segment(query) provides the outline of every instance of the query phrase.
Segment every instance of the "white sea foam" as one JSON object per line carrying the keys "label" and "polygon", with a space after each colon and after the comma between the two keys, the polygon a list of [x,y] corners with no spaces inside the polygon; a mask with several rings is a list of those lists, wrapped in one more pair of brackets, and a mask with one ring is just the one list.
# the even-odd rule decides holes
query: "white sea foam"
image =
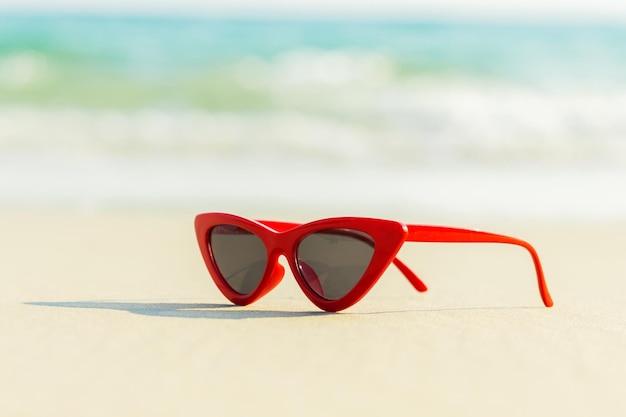
{"label": "white sea foam", "polygon": [[[3,106],[0,110],[0,206],[136,207],[200,207],[207,210],[234,207],[279,207],[338,214],[410,213],[435,215],[544,216],[552,218],[626,218],[626,197],[621,190],[626,182],[626,91],[542,90],[492,84],[468,84],[458,80],[444,84],[415,82],[403,89],[394,84],[369,95],[347,94],[330,101],[326,111],[275,110],[260,112],[215,112],[181,108],[105,109],[61,107]],[[298,90],[292,98],[282,86],[285,103],[301,94]]]}
{"label": "white sea foam", "polygon": [[[160,153],[199,154],[229,159],[235,164],[241,156],[281,156],[323,165],[351,163],[419,167],[444,164],[490,165],[501,166],[510,164],[577,167],[581,166],[626,167],[626,90],[607,91],[535,90],[488,84],[476,85],[448,83],[444,85],[420,84],[404,89],[397,86],[367,95],[349,92],[337,95],[336,99],[323,98],[327,108],[305,112],[290,103],[291,97],[276,98],[285,102],[284,110],[277,109],[260,112],[210,112],[197,109],[108,109],[21,107],[0,107],[0,151],[50,151],[124,153]],[[309,97],[310,106],[323,103]]]}

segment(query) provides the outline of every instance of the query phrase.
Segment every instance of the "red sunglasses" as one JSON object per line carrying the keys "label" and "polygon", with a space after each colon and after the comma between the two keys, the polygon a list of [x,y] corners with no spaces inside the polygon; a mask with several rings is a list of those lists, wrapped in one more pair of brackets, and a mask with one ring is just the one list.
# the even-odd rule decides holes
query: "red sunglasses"
{"label": "red sunglasses", "polygon": [[256,221],[229,214],[219,213],[204,213],[197,216],[195,220],[196,235],[203,258],[214,281],[226,298],[238,305],[250,304],[271,291],[282,279],[285,269],[277,262],[280,256],[285,255],[298,284],[306,296],[320,309],[335,312],[348,308],[364,297],[392,262],[418,291],[423,292],[428,288],[396,255],[404,242],[486,242],[518,245],[528,250],[534,263],[540,293],[545,307],[551,307],[553,303],[546,284],[538,255],[529,243],[512,237],[479,231],[447,227],[419,225],[406,225],[399,222],[379,219],[347,217],[325,219],[303,224],[272,221]]}

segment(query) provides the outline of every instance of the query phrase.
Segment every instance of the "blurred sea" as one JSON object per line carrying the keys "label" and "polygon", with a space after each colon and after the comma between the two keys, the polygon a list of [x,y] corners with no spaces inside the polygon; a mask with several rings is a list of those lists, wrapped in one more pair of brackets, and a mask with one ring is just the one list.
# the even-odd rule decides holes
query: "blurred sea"
{"label": "blurred sea", "polygon": [[448,216],[480,216],[568,218],[626,218],[626,26],[576,23],[461,21],[292,20],[29,14],[0,14],[0,207],[131,208],[225,210],[254,213],[255,208],[314,211],[321,214],[396,215],[442,219]]}

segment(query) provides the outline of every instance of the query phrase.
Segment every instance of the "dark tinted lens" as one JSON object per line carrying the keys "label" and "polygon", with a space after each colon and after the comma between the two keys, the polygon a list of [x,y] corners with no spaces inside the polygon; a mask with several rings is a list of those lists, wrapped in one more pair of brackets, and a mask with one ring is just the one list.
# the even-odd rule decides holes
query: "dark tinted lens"
{"label": "dark tinted lens", "polygon": [[222,276],[232,289],[241,294],[250,294],[258,285],[266,268],[267,256],[265,247],[260,238],[244,229],[230,225],[220,225],[213,228],[210,235],[210,244],[214,262]]}
{"label": "dark tinted lens", "polygon": [[356,286],[366,270],[372,258],[374,251],[374,240],[368,235],[359,231],[348,229],[329,229],[308,235],[299,243],[297,251],[297,260],[300,273],[311,289],[324,298],[330,300],[340,299]]}

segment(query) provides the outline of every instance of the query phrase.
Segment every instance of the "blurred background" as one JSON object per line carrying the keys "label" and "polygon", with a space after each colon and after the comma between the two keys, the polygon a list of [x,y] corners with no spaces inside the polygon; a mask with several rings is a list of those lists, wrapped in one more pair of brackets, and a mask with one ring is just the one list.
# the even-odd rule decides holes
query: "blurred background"
{"label": "blurred background", "polygon": [[436,1],[308,2],[287,6],[272,0],[245,2],[151,2],[140,0],[85,5],[73,0],[42,1],[26,0],[16,4],[0,2],[0,208],[18,209],[235,211],[244,214],[305,211],[319,215],[379,215],[414,222],[464,216],[498,216],[503,218],[590,219],[624,219],[626,215],[626,7],[607,1],[588,4],[559,1],[548,2]]}

